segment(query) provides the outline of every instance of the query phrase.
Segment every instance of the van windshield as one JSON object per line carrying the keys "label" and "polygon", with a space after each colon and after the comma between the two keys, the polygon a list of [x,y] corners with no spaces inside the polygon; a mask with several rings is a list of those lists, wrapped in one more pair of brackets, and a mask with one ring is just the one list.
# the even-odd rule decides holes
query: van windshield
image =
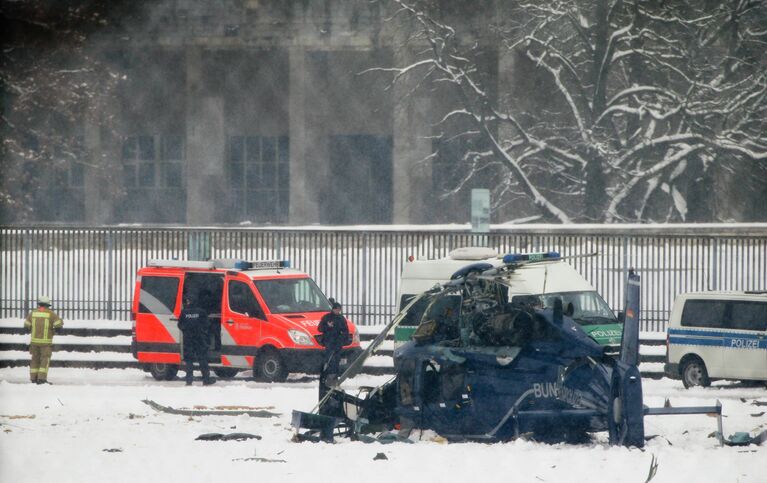
{"label": "van windshield", "polygon": [[285,279],[259,280],[253,281],[267,305],[271,313],[320,312],[329,312],[331,307],[329,302],[311,278],[301,278],[299,279]]}
{"label": "van windshield", "polygon": [[562,300],[562,304],[566,314],[568,314],[569,304],[572,304],[572,313],[571,318],[581,325],[617,324],[619,322],[608,305],[596,291],[583,291],[579,292],[570,292],[550,293],[542,295],[517,295],[512,298],[512,302],[528,300],[532,297],[536,297],[539,303],[542,308],[553,308],[555,300],[558,298]]}

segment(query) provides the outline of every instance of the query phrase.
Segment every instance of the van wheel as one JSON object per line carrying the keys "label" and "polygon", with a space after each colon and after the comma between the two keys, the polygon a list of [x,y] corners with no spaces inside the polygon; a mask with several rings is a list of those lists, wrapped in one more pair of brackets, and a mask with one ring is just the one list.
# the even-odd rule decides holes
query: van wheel
{"label": "van wheel", "polygon": [[217,368],[212,370],[217,376],[223,379],[229,379],[235,377],[239,370],[232,368]]}
{"label": "van wheel", "polygon": [[175,379],[178,372],[178,366],[174,365],[167,364],[161,363],[151,363],[149,366],[149,371],[153,378],[159,381],[165,380],[169,381]]}
{"label": "van wheel", "polygon": [[256,356],[254,363],[254,375],[257,380],[265,382],[281,382],[287,380],[288,372],[285,365],[277,351],[273,349],[265,349]]}
{"label": "van wheel", "polygon": [[684,362],[681,367],[681,377],[685,388],[690,388],[696,386],[708,387],[710,382],[705,365],[698,357],[691,357]]}

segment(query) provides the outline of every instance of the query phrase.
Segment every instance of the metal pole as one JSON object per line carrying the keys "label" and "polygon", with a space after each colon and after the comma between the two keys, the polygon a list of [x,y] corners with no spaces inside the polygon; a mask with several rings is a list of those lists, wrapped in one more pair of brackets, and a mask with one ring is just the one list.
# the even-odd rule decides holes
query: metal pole
{"label": "metal pole", "polygon": [[30,296],[30,277],[29,273],[30,269],[30,236],[28,230],[25,230],[23,235],[24,253],[24,261],[23,278],[24,288],[23,312],[22,317],[26,317],[26,315],[30,310],[29,304]]}
{"label": "metal pole", "polygon": [[[622,251],[623,249],[622,272],[621,284],[623,286],[628,279],[628,237],[624,235],[622,238]],[[623,308],[626,308],[626,303],[628,299],[628,291],[624,285],[624,287]]]}
{"label": "metal pole", "polygon": [[368,262],[368,244],[367,235],[366,233],[362,235],[363,244],[361,266],[362,276],[361,299],[361,303],[362,325],[367,325],[367,284]]}
{"label": "metal pole", "polygon": [[106,235],[107,249],[107,320],[113,320],[113,267],[113,240],[111,231],[107,231]]}
{"label": "metal pole", "polygon": [[275,232],[274,241],[274,250],[276,255],[276,259],[278,260],[282,260],[283,259],[282,254],[282,240],[281,233],[278,231]]}
{"label": "metal pole", "polygon": [[718,286],[718,239],[714,238],[712,241],[712,255],[711,274],[711,278],[709,282],[709,290],[717,290]]}

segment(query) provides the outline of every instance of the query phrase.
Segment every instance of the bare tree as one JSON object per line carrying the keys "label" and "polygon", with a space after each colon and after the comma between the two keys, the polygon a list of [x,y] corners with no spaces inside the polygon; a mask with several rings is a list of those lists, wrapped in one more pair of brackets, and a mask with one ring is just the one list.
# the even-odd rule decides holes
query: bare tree
{"label": "bare tree", "polygon": [[[4,2],[0,8],[0,26],[6,35],[6,41],[0,54],[0,89],[2,93],[2,112],[0,116],[2,178],[0,185],[0,205],[20,220],[34,215],[35,197],[61,175],[67,176],[70,168],[80,183],[86,168],[103,168],[101,160],[91,158],[86,154],[83,126],[88,123],[106,131],[111,125],[108,106],[123,75],[109,65],[90,41],[92,36],[109,25],[112,19],[126,12],[122,2],[29,0],[21,2]],[[52,203],[62,203],[60,198],[50,196]]]}
{"label": "bare tree", "polygon": [[[489,149],[465,156],[474,171],[484,163],[500,163],[509,174],[499,181],[496,192],[506,197],[521,192],[547,220],[567,223],[574,220],[611,222],[656,219],[647,212],[665,213],[661,221],[685,220],[692,204],[713,193],[688,188],[715,164],[741,177],[757,169],[756,177],[767,178],[767,56],[767,4],[757,0],[718,2],[681,1],[561,0],[498,3],[494,13],[483,12],[490,20],[480,39],[461,30],[462,22],[451,22],[440,2],[393,0],[399,16],[418,31],[410,41],[426,47],[412,64],[388,70],[397,82],[405,76],[422,75],[427,85],[451,85],[460,101],[439,124],[461,117],[471,126],[465,133],[481,136]],[[495,43],[503,54],[528,59],[513,75],[536,77],[535,92],[489,94],[480,77],[481,68],[474,57],[481,43]]]}

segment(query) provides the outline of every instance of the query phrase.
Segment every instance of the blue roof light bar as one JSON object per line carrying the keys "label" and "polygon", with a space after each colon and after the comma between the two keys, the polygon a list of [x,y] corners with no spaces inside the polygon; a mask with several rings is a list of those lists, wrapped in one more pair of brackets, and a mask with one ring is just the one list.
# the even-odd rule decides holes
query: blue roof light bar
{"label": "blue roof light bar", "polygon": [[555,260],[561,259],[560,253],[555,251],[548,251],[550,252],[532,253],[527,254],[523,253],[514,253],[506,254],[503,258],[503,263],[508,264],[526,262],[531,262]]}
{"label": "blue roof light bar", "polygon": [[255,261],[237,260],[233,263],[233,268],[239,270],[247,270],[270,269],[279,269],[290,268],[290,260],[259,260]]}

